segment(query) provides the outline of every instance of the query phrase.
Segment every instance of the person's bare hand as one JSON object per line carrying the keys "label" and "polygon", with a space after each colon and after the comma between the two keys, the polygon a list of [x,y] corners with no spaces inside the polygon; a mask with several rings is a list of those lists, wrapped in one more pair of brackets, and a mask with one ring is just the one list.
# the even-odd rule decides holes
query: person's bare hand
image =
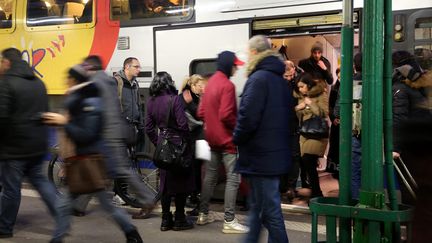
{"label": "person's bare hand", "polygon": [[327,70],[327,68],[323,61],[321,60],[319,60],[318,63],[317,63],[320,68],[324,70]]}
{"label": "person's bare hand", "polygon": [[63,125],[67,124],[69,119],[67,115],[63,115],[58,113],[48,112],[42,114],[43,122],[44,123],[48,125]]}
{"label": "person's bare hand", "polygon": [[192,101],[193,99],[191,94],[190,91],[191,90],[185,90],[183,93],[183,97],[186,102],[187,103],[193,102]]}
{"label": "person's bare hand", "polygon": [[333,125],[337,125],[336,126],[340,124],[340,119],[339,118],[335,118],[333,121]]}
{"label": "person's bare hand", "polygon": [[393,159],[397,159],[400,158],[400,153],[396,152],[392,152],[393,158]]}

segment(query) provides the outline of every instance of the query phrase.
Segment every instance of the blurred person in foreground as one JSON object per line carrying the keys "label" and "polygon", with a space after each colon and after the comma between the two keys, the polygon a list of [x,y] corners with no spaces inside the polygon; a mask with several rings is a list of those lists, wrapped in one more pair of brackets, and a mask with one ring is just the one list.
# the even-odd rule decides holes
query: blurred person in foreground
{"label": "blurred person in foreground", "polygon": [[46,177],[43,166],[43,159],[48,151],[48,134],[47,127],[41,122],[41,113],[48,111],[48,98],[45,86],[41,80],[36,77],[28,63],[22,60],[21,52],[14,48],[9,48],[2,51],[1,56],[0,75],[0,166],[2,173],[1,179],[3,187],[1,196],[0,221],[0,238],[8,238],[13,237],[13,229],[16,221],[21,199],[21,186],[24,175],[26,176],[39,193],[47,206],[51,215],[58,220],[56,205],[56,190]]}
{"label": "blurred person in foreground", "polygon": [[[67,94],[65,101],[65,108],[68,115],[64,115],[48,112],[43,114],[45,124],[63,126],[66,134],[71,140],[75,146],[76,157],[83,156],[95,159],[103,153],[103,138],[102,133],[103,125],[103,113],[104,105],[100,90],[95,82],[88,81],[88,74],[82,65],[76,65],[69,69],[66,83],[68,87]],[[105,190],[101,190],[93,193],[98,199],[102,208],[115,220],[125,234],[128,242],[143,242],[135,226],[131,224],[126,212],[119,208],[114,207],[111,203]],[[75,199],[79,196],[75,193],[70,195],[66,192],[60,203],[59,208],[60,215],[62,219],[51,242],[62,242],[67,233],[70,229],[70,217],[72,212],[71,205],[71,200]]]}
{"label": "blurred person in foreground", "polygon": [[290,132],[291,121],[292,107],[291,89],[283,77],[285,66],[278,54],[272,51],[270,41],[266,36],[258,35],[249,39],[249,60],[247,68],[248,79],[243,90],[237,121],[234,131],[233,142],[238,145],[239,155],[236,165],[236,171],[247,177],[251,187],[249,222],[250,230],[244,242],[251,243],[258,242],[262,225],[268,229],[268,241],[275,243],[288,242],[281,206],[279,190],[279,179],[282,174],[288,173],[291,165],[291,145],[292,136]]}
{"label": "blurred person in foreground", "polygon": [[234,75],[240,65],[245,64],[236,57],[234,53],[229,51],[223,51],[218,55],[217,62],[217,71],[210,77],[199,106],[197,116],[204,120],[205,137],[211,149],[211,159],[205,163],[206,169],[201,196],[200,212],[196,224],[203,225],[213,222],[214,218],[209,212],[209,203],[217,183],[219,167],[221,163],[224,165],[226,173],[226,180],[224,202],[224,207],[225,211],[223,229],[223,233],[247,233],[249,228],[239,223],[235,215],[236,200],[240,182],[240,174],[234,171],[237,157],[237,150],[232,138],[237,116],[237,109],[235,93],[235,87],[229,78]]}
{"label": "blurred person in foreground", "polygon": [[[403,157],[406,165],[412,174],[418,185],[418,190],[416,191],[417,199],[407,201],[415,205],[412,227],[412,242],[428,242],[432,237],[432,231],[429,229],[432,224],[432,183],[431,179],[432,173],[432,161],[430,151],[432,144],[432,70],[423,71],[410,53],[404,51],[400,51],[393,54],[393,62],[395,69],[393,77],[394,115],[394,150],[393,154],[394,158]],[[404,195],[404,190],[402,193],[403,199],[407,199]]]}
{"label": "blurred person in foreground", "polygon": [[[152,192],[143,183],[138,175],[131,172],[127,150],[126,135],[124,131],[125,121],[121,114],[119,100],[117,97],[118,86],[114,78],[107,75],[103,68],[102,60],[97,56],[92,55],[84,59],[82,65],[88,72],[90,81],[94,82],[100,91],[100,96],[105,106],[110,108],[103,110],[103,127],[102,134],[104,141],[104,154],[107,165],[107,175],[113,179],[124,179],[136,194],[138,202],[142,205],[142,209],[139,213],[132,216],[135,219],[149,218],[155,203],[153,200],[154,196]],[[86,207],[92,195],[85,195],[80,197],[74,207],[74,212],[75,216],[84,216]]]}

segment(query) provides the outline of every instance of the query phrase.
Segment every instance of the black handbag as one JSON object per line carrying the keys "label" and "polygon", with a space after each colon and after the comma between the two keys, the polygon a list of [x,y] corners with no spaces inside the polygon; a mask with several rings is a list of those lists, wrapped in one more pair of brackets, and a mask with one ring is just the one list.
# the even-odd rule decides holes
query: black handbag
{"label": "black handbag", "polygon": [[301,135],[306,138],[311,139],[321,139],[328,138],[329,136],[329,126],[326,119],[322,116],[312,115],[312,117],[306,120],[302,118],[299,130],[300,135]]}
{"label": "black handbag", "polygon": [[[153,161],[156,167],[166,170],[180,170],[189,168],[191,165],[191,160],[185,155],[187,148],[187,143],[181,138],[182,142],[180,144],[176,144],[171,141],[169,135],[164,131],[166,130],[161,130],[159,134],[161,138],[160,138],[153,156]],[[167,127],[169,123],[170,114],[172,109],[172,97],[170,97],[169,104],[169,109],[166,121]]]}

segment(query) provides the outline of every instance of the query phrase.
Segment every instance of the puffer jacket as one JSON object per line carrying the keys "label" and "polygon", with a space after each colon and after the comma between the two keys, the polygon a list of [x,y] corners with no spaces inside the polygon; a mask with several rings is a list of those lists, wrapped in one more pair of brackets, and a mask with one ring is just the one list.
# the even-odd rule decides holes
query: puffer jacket
{"label": "puffer jacket", "polygon": [[[329,112],[328,103],[328,96],[325,90],[322,85],[317,84],[313,87],[309,91],[307,95],[312,101],[309,109],[304,109],[296,111],[300,122],[309,119],[314,115],[318,115],[323,117],[327,117]],[[328,138],[320,139],[310,139],[300,136],[300,143],[301,155],[310,154],[317,155],[321,157],[324,155],[328,141]],[[304,102],[305,96],[295,92],[293,96],[298,97],[298,104]]]}
{"label": "puffer jacket", "polygon": [[9,159],[18,159],[44,155],[47,151],[48,141],[47,127],[41,123],[41,113],[48,111],[48,99],[45,86],[41,80],[35,76],[28,64],[24,61],[13,62],[11,67],[0,79],[0,160]]}
{"label": "puffer jacket", "polygon": [[102,99],[100,96],[100,92],[95,83],[91,82],[86,82],[74,86],[68,90],[68,95],[65,101],[65,107],[69,114],[70,118],[69,122],[64,127],[67,134],[76,145],[76,154],[79,155],[101,153],[102,151],[102,140],[103,116]]}
{"label": "puffer jacket", "polygon": [[403,150],[403,142],[401,131],[403,126],[411,120],[420,120],[431,115],[432,101],[432,92],[431,94],[432,86],[432,71],[424,74],[414,82],[402,76],[394,75],[393,80],[392,93],[393,91],[393,151],[401,153]]}
{"label": "puffer jacket", "polygon": [[285,70],[284,64],[273,51],[264,51],[253,58],[250,62],[248,68],[249,77],[246,83],[241,97],[241,101],[238,114],[238,118],[233,137],[234,143],[238,145],[239,155],[235,170],[242,174],[272,176],[282,175],[287,173],[290,167],[291,161],[291,147],[292,133],[290,127],[296,124],[290,124],[292,112],[292,98],[290,86],[282,76]]}

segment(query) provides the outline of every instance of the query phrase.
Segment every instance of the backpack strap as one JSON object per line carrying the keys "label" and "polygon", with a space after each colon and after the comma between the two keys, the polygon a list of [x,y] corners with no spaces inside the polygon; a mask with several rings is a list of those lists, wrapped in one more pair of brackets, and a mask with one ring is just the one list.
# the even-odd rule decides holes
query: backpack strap
{"label": "backpack strap", "polygon": [[116,79],[117,83],[117,92],[120,104],[121,113],[122,112],[123,112],[122,95],[123,87],[124,83],[122,78],[119,75],[115,74],[114,77]]}

